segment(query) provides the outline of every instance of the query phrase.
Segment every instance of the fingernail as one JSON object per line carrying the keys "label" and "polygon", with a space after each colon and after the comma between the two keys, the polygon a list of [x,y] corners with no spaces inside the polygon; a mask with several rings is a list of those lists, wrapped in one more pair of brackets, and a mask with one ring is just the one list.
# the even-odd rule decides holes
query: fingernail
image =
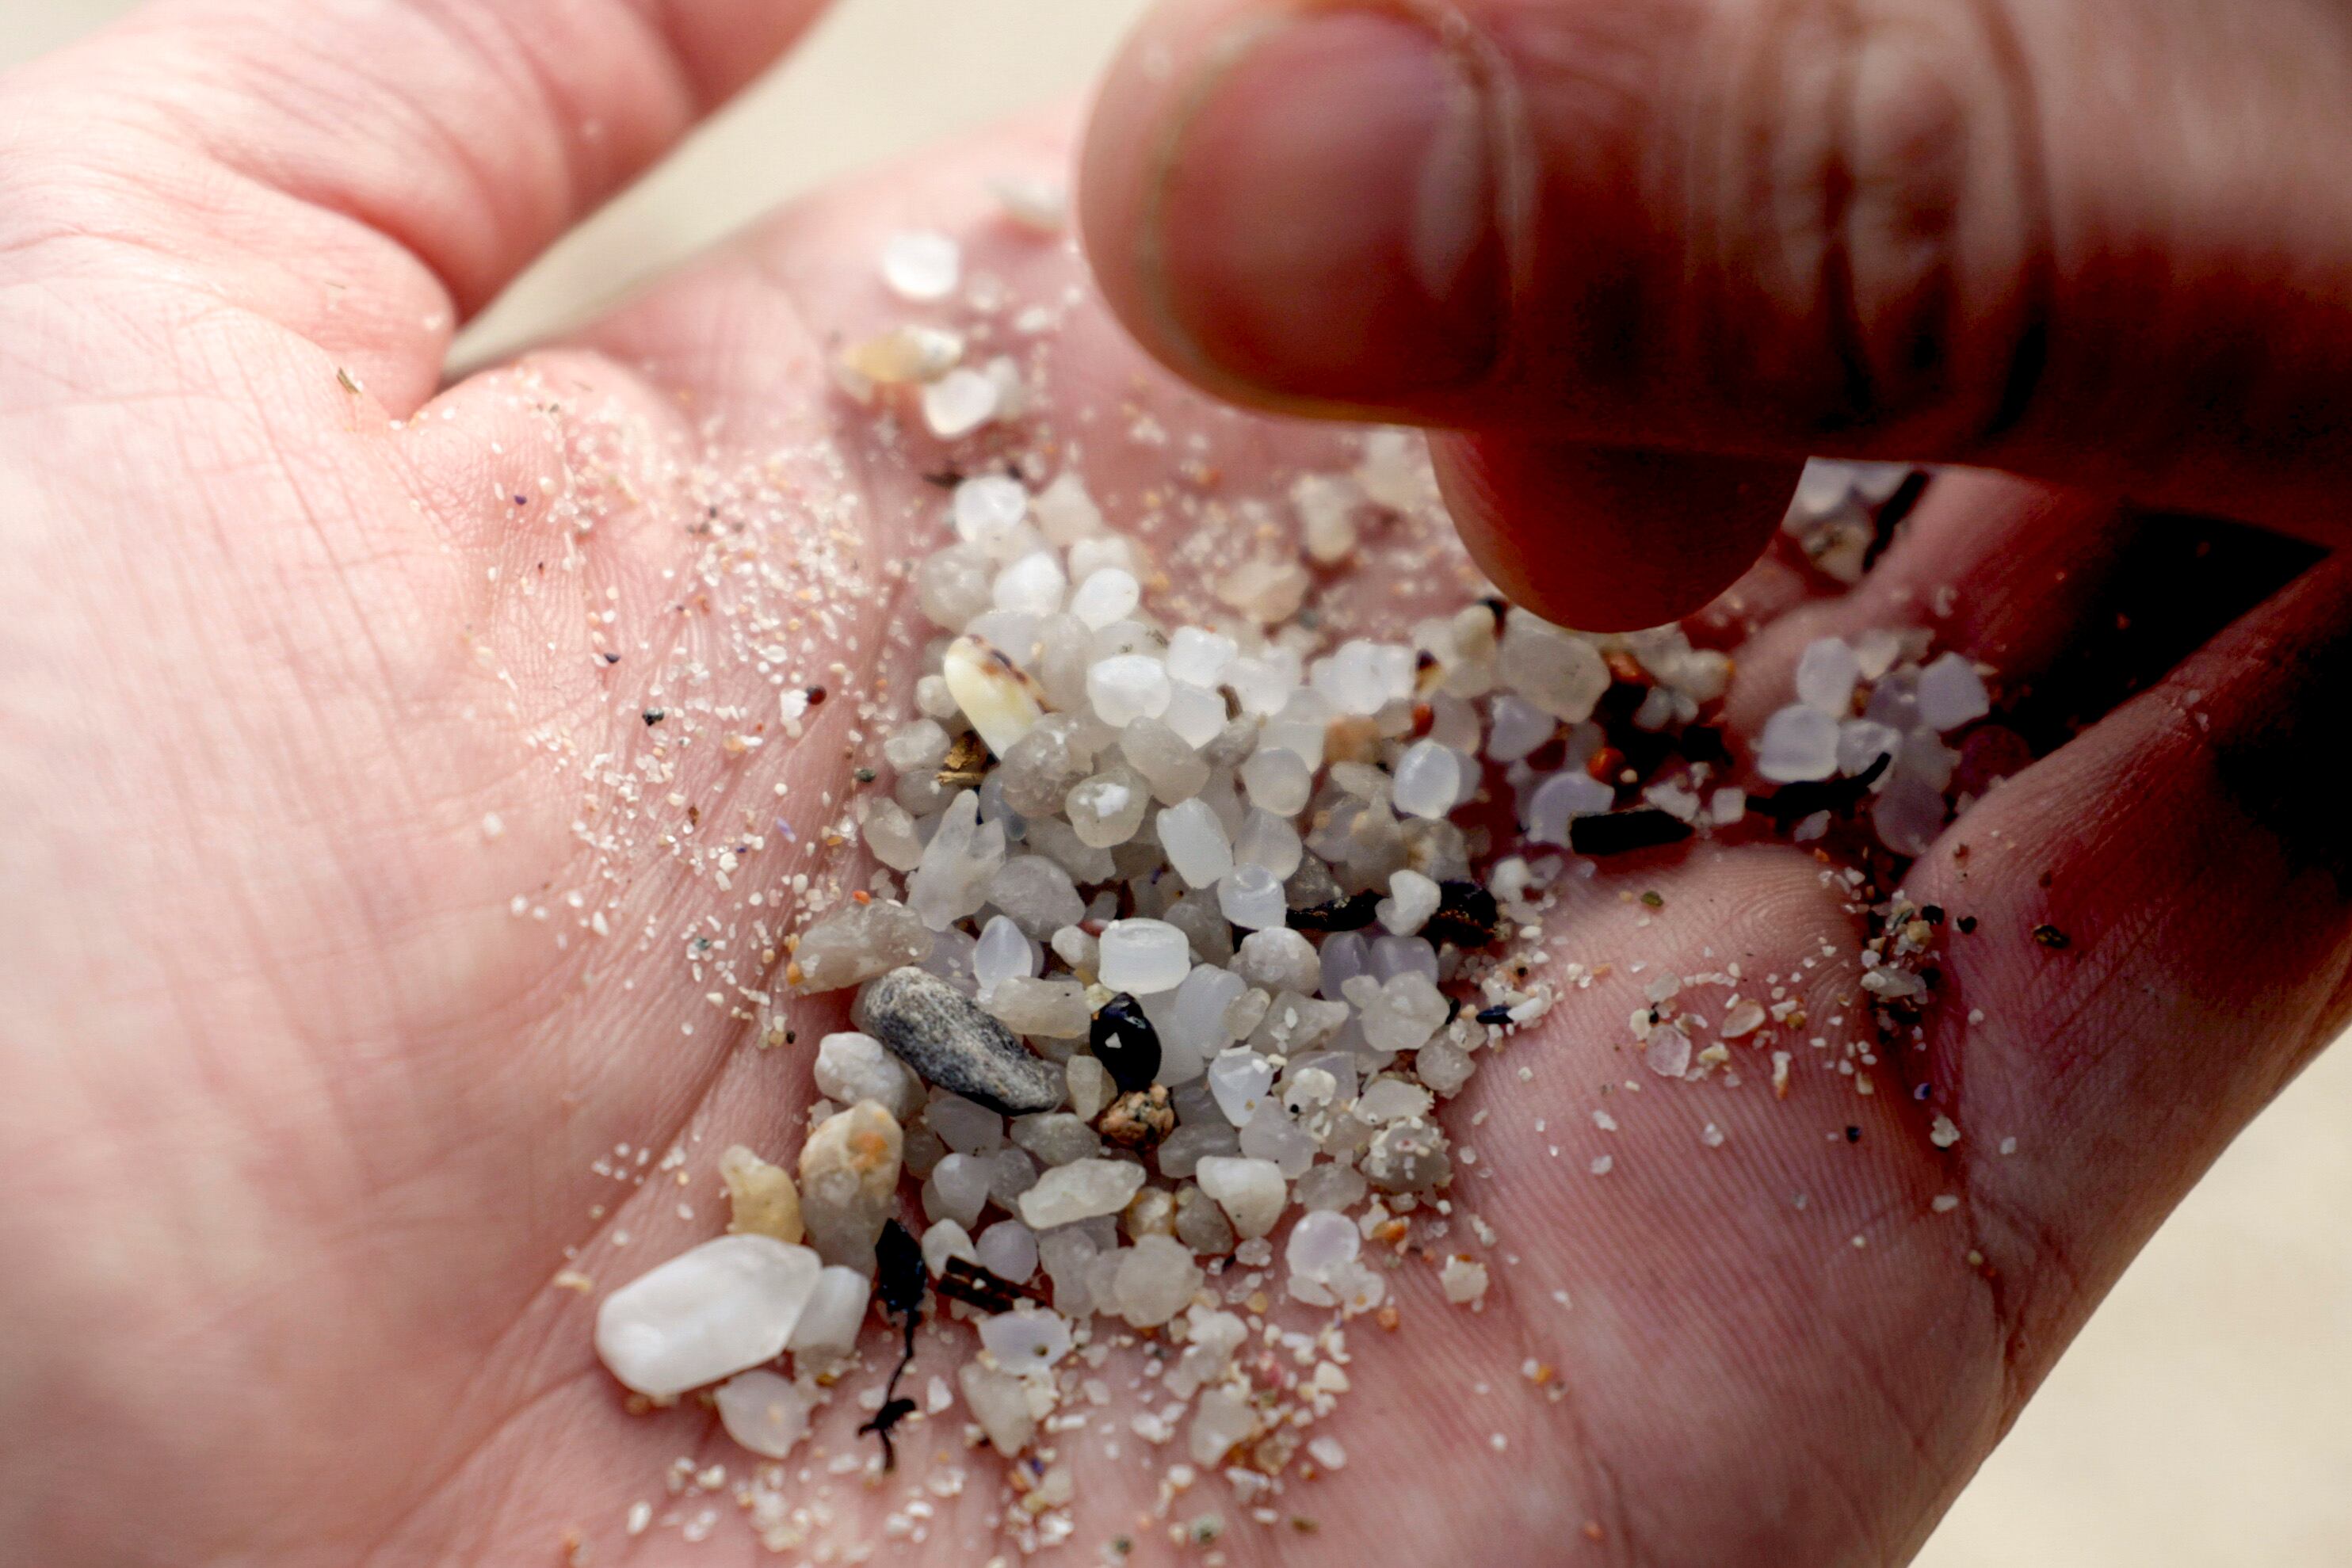
{"label": "fingernail", "polygon": [[1507,323],[1508,263],[1493,75],[1465,46],[1410,17],[1381,10],[1330,8],[1265,23],[1211,57],[1166,153],[1151,217],[1158,288],[1168,324],[1211,368],[1273,392],[1371,403],[1465,386],[1482,378],[1500,357]]}

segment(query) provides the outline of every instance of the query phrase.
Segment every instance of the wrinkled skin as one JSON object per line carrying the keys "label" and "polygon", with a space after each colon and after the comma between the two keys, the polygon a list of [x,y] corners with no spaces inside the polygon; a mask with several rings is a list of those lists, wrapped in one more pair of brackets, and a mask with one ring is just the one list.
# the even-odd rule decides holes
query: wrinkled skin
{"label": "wrinkled skin", "polygon": [[[738,1139],[781,1153],[811,1092],[803,1057],[752,1051],[675,946],[718,894],[646,837],[618,861],[581,844],[582,758],[643,748],[641,639],[659,637],[705,516],[666,475],[760,469],[833,514],[868,570],[936,539],[935,444],[888,444],[830,385],[825,346],[901,316],[872,279],[881,236],[910,220],[950,230],[1022,299],[1055,299],[1080,263],[995,218],[982,176],[1062,166],[1064,127],[1020,127],[806,203],[568,341],[444,388],[446,334],[555,231],[782,43],[798,18],[763,5],[525,6],[537,29],[448,0],[344,18],[253,1],[178,6],[0,85],[0,797],[13,829],[0,871],[8,1010],[0,1055],[0,1541],[41,1564],[550,1563],[576,1540],[598,1564],[767,1561],[731,1516],[698,1546],[622,1524],[677,1457],[746,1469],[704,1406],[634,1416],[589,1349],[593,1300],[551,1282],[569,1265],[607,1289],[718,1227],[717,1152]],[[1454,1190],[1501,1233],[1484,1313],[1445,1307],[1425,1268],[1396,1275],[1400,1331],[1355,1328],[1344,1469],[1282,1498],[1317,1533],[1245,1526],[1218,1483],[1178,1500],[1175,1517],[1224,1511],[1231,1563],[1892,1563],[1914,1550],[2124,1265],[2208,1163],[2343,1019],[2346,857],[2299,788],[2294,715],[2339,669],[2352,594],[2327,566],[2261,601],[2301,562],[2218,533],[2198,605],[2178,609],[2173,531],[2073,495],[1960,474],[1942,478],[1869,581],[1840,597],[1768,562],[1707,619],[1741,646],[1734,727],[1761,723],[1807,636],[1920,616],[1949,587],[1944,639],[2000,667],[2002,693],[2093,723],[1979,806],[1910,873],[1908,892],[1979,922],[1947,943],[1945,999],[1867,1100],[1802,1050],[1791,1092],[1650,1080],[1625,1041],[1644,966],[1798,975],[1812,1018],[1851,1009],[1859,920],[1804,847],[1702,847],[1612,871],[1559,903],[1549,951],[1612,971],[1487,1063],[1448,1117],[1479,1155]],[[1223,412],[1150,366],[1089,299],[1045,353],[1042,423],[1079,429],[1089,482],[1117,522],[1143,526],[1170,451],[1117,438],[1137,412],[1210,440],[1214,495],[1246,497],[1346,460],[1340,434]],[[687,756],[677,784],[711,819],[755,805],[817,831],[858,756],[845,701],[794,747]],[[961,1463],[971,1483],[877,1563],[978,1563],[998,1551],[996,1463],[948,1419],[900,1428],[905,1480]],[[1174,1555],[1139,1520],[1171,1457],[1125,1434],[1127,1362],[1109,1431],[1072,1441],[1080,1548],[1127,1532],[1145,1562]],[[845,689],[908,665],[904,587],[866,600]],[[611,872],[614,940],[509,911]],[[685,1177],[620,1183],[591,1167],[615,1146],[686,1149]],[[871,1537],[905,1493],[826,1482],[844,1538]],[[2153,581],[2179,625],[2115,651],[2114,618]],[[1927,1082],[1964,1137],[1938,1152],[1909,1086]],[[838,1401],[813,1441],[838,1453],[863,1414]],[[843,1016],[838,996],[795,1004],[803,1041]],[[740,664],[713,663],[746,706],[773,698]],[[929,1339],[910,1388],[954,1359]]]}

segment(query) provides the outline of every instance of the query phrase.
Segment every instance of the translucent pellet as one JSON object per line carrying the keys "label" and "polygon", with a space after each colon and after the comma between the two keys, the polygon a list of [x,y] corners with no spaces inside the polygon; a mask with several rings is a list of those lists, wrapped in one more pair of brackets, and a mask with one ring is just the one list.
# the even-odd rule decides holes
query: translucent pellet
{"label": "translucent pellet", "polygon": [[1423,739],[1409,747],[1395,765],[1391,793],[1397,811],[1428,820],[1444,817],[1463,796],[1463,771],[1456,753],[1433,740]]}
{"label": "translucent pellet", "polygon": [[1115,728],[1122,728],[1138,717],[1158,718],[1167,710],[1172,690],[1163,661],[1140,653],[1126,653],[1102,659],[1088,669],[1087,685],[1088,699],[1098,719]]}
{"label": "translucent pellet", "polygon": [[923,847],[912,816],[894,801],[887,799],[877,801],[864,826],[864,835],[869,849],[880,862],[898,872],[911,871],[919,862]]}
{"label": "translucent pellet", "polygon": [[1261,1102],[1245,1126],[1240,1129],[1239,1144],[1243,1155],[1272,1161],[1285,1177],[1299,1177],[1310,1169],[1320,1148],[1314,1135],[1296,1122],[1279,1103],[1270,1098]]}
{"label": "translucent pellet", "polygon": [[986,554],[972,546],[940,550],[926,558],[916,570],[918,601],[926,618],[950,632],[961,632],[972,620],[991,607],[992,580]]}
{"label": "translucent pellet", "polygon": [[977,793],[968,790],[958,792],[926,846],[921,862],[908,879],[906,902],[933,931],[944,931],[951,923],[974,913],[985,903],[987,885],[1005,861],[1005,835],[1002,822],[979,822]]}
{"label": "translucent pellet", "polygon": [[1198,627],[1180,627],[1171,637],[1167,657],[1168,671],[1173,678],[1212,690],[1220,684],[1229,664],[1236,657],[1239,648],[1233,638]]}
{"label": "translucent pellet", "polygon": [[1795,674],[1795,687],[1800,702],[1841,719],[1851,712],[1853,695],[1860,676],[1860,666],[1851,646],[1840,638],[1827,637],[1814,640],[1802,651]]}
{"label": "translucent pellet", "polygon": [[1137,918],[1109,922],[1099,938],[1099,978],[1106,988],[1142,996],[1175,988],[1191,969],[1191,945],[1181,929],[1157,919]]}
{"label": "translucent pellet", "polygon": [[1068,1352],[1073,1340],[1069,1321],[1054,1312],[1037,1310],[1025,1304],[1015,1311],[982,1319],[978,1332],[982,1343],[1001,1368],[1014,1370],[1052,1365]]}
{"label": "translucent pellet", "polygon": [[1826,779],[1837,770],[1839,737],[1839,721],[1818,708],[1801,704],[1779,709],[1768,719],[1757,748],[1756,764],[1759,774],[1778,783]]}
{"label": "translucent pellet", "polygon": [[1287,989],[1307,995],[1320,988],[1321,972],[1319,956],[1313,943],[1304,935],[1283,927],[1268,927],[1245,937],[1240,944],[1232,967],[1247,985],[1273,993]]}
{"label": "translucent pellet", "polygon": [[1214,692],[1181,681],[1172,684],[1170,702],[1164,716],[1170,728],[1193,747],[1204,747],[1224,731],[1228,721],[1224,700]]}
{"label": "translucent pellet", "polygon": [[1198,795],[1210,779],[1210,766],[1191,743],[1160,719],[1145,716],[1133,719],[1121,732],[1119,750],[1130,766],[1149,783],[1154,799],[1171,806]]}
{"label": "translucent pellet", "polygon": [[922,1195],[925,1216],[933,1222],[950,1220],[968,1228],[976,1222],[989,1197],[991,1169],[984,1157],[952,1151],[941,1158],[924,1185]]}
{"label": "translucent pellet", "polygon": [[927,1124],[952,1151],[977,1155],[991,1155],[1005,1146],[1004,1118],[990,1109],[954,1094],[935,1091],[923,1116]]}
{"label": "translucent pellet", "polygon": [[1604,660],[1591,643],[1517,609],[1510,611],[1499,653],[1499,670],[1503,680],[1527,702],[1559,719],[1572,723],[1586,719],[1612,681]]}
{"label": "translucent pellet", "polygon": [[1081,582],[1069,600],[1069,610],[1091,629],[1101,629],[1131,615],[1139,602],[1139,589],[1135,578],[1124,570],[1107,568],[1093,572]]}
{"label": "translucent pellet", "polygon": [[1916,778],[1898,775],[1872,803],[1872,823],[1882,843],[1896,853],[1915,857],[1927,853],[1939,835],[1949,810],[1941,790]]}
{"label": "translucent pellet", "polygon": [[1903,734],[1888,726],[1865,719],[1848,719],[1840,725],[1835,757],[1836,771],[1850,777],[1864,772],[1882,757],[1893,757],[1903,747]]}
{"label": "translucent pellet", "polygon": [[1399,974],[1416,973],[1434,983],[1439,979],[1440,967],[1436,953],[1426,940],[1416,936],[1390,934],[1368,938],[1366,972],[1383,983]]}
{"label": "translucent pellet", "polygon": [[1035,1234],[1017,1219],[1004,1219],[982,1230],[974,1239],[974,1249],[982,1267],[1002,1279],[1015,1284],[1025,1282],[1036,1272],[1039,1259]]}
{"label": "translucent pellet", "polygon": [[1255,807],[1250,810],[1234,841],[1234,857],[1236,866],[1257,866],[1268,871],[1277,882],[1285,882],[1299,868],[1303,859],[1303,845],[1296,827],[1287,816],[1279,816]]}
{"label": "translucent pellet", "polygon": [[1320,1209],[1304,1216],[1295,1226],[1286,1246],[1285,1260],[1291,1270],[1318,1280],[1327,1277],[1335,1267],[1356,1260],[1360,1246],[1360,1235],[1355,1224],[1341,1214]]}
{"label": "translucent pellet", "polygon": [[1167,808],[1158,817],[1158,836],[1171,863],[1188,886],[1197,888],[1213,886],[1234,868],[1230,838],[1213,809],[1197,797]]}
{"label": "translucent pellet", "polygon": [[982,931],[973,953],[973,970],[981,1001],[985,1005],[1001,981],[1013,977],[1031,977],[1037,972],[1038,956],[1031,942],[1009,916],[1000,914],[991,918]]}
{"label": "translucent pellet", "polygon": [[1000,474],[972,476],[957,483],[950,503],[950,517],[958,538],[966,544],[984,546],[1000,538],[1026,520],[1030,504],[1028,493],[1019,480]]}
{"label": "translucent pellet", "polygon": [[1971,663],[1958,653],[1947,653],[1921,669],[1916,691],[1919,721],[1939,733],[1984,717],[1990,709],[1986,686]]}
{"label": "translucent pellet", "polygon": [[1140,826],[1150,800],[1148,786],[1138,775],[1128,773],[1096,775],[1073,787],[1067,795],[1066,809],[1069,824],[1081,842],[1093,848],[1108,848],[1129,841]]}
{"label": "translucent pellet", "polygon": [[1438,908],[1442,894],[1437,882],[1407,867],[1391,874],[1388,897],[1381,900],[1376,907],[1376,918],[1386,930],[1398,936],[1410,936],[1419,931]]}
{"label": "translucent pellet", "polygon": [[1291,691],[1280,712],[1266,721],[1261,731],[1260,750],[1278,749],[1292,752],[1310,769],[1322,766],[1332,715],[1328,706],[1318,694],[1303,688]]}
{"label": "translucent pellet", "polygon": [[920,400],[927,427],[941,439],[953,439],[974,431],[995,417],[1001,402],[997,384],[987,375],[961,366],[924,387]]}
{"label": "translucent pellet", "polygon": [[1312,791],[1312,773],[1295,751],[1260,748],[1243,764],[1239,775],[1253,804],[1280,817],[1294,817],[1307,807]]}
{"label": "translucent pellet", "polygon": [[1378,713],[1387,703],[1411,698],[1414,669],[1413,651],[1408,647],[1378,643],[1356,638],[1308,666],[1312,687],[1339,713],[1367,716]]}
{"label": "translucent pellet", "polygon": [[1349,979],[1367,972],[1369,946],[1363,936],[1354,932],[1334,933],[1325,939],[1319,951],[1320,989],[1324,998],[1337,999],[1342,997],[1344,985]]}
{"label": "translucent pellet", "polygon": [[1216,1106],[1234,1126],[1242,1126],[1258,1113],[1258,1107],[1275,1084],[1275,1067],[1255,1051],[1224,1051],[1209,1063],[1209,1093],[1216,1096]]}
{"label": "translucent pellet", "polygon": [[1244,711],[1259,717],[1280,712],[1298,687],[1299,673],[1294,659],[1286,664],[1269,654],[1234,658],[1225,665],[1222,680],[1234,690]]}
{"label": "translucent pellet", "polygon": [[739,1374],[717,1389],[714,1400],[725,1429],[733,1439],[747,1449],[768,1458],[783,1458],[807,1432],[812,1401],[795,1384],[770,1371],[753,1370]]}
{"label": "translucent pellet", "polygon": [[1262,930],[1281,926],[1286,920],[1286,905],[1281,879],[1262,865],[1239,865],[1219,882],[1217,892],[1220,910],[1231,924],[1247,930]]}
{"label": "translucent pellet", "polygon": [[1114,569],[1126,570],[1140,579],[1144,573],[1144,559],[1133,543],[1123,536],[1108,533],[1075,541],[1068,546],[1069,569],[1080,581],[1097,570]]}
{"label": "translucent pellet", "polygon": [[1297,1182],[1293,1193],[1303,1208],[1311,1211],[1343,1211],[1362,1201],[1369,1186],[1361,1173],[1350,1167],[1326,1163],[1316,1166]]}
{"label": "translucent pellet", "polygon": [[1024,227],[1046,235],[1059,234],[1066,225],[1068,214],[1068,193],[1060,183],[1024,175],[1004,174],[991,178],[987,187],[1009,218]]}
{"label": "translucent pellet", "polygon": [[1153,1234],[1139,1238],[1134,1247],[1120,1253],[1118,1265],[1110,1281],[1111,1304],[1132,1326],[1151,1327],[1166,1322],[1182,1310],[1201,1286],[1202,1273],[1190,1250],[1173,1237]]}
{"label": "translucent pellet", "polygon": [[1569,842],[1570,824],[1575,817],[1606,812],[1614,802],[1614,789],[1579,768],[1570,768],[1549,778],[1533,791],[1527,807],[1527,835],[1533,842],[1565,845]]}
{"label": "translucent pellet", "polygon": [[997,610],[1044,617],[1061,611],[1068,586],[1058,558],[1052,551],[1037,550],[1019,558],[998,572],[992,583],[992,599]]}
{"label": "translucent pellet", "polygon": [[1895,767],[1895,775],[1919,780],[1939,793],[1948,787],[1958,760],[1958,752],[1945,745],[1933,728],[1924,724],[1916,727],[1905,737]]}
{"label": "translucent pellet", "polygon": [[1196,1078],[1210,1057],[1232,1042],[1230,1010],[1246,988],[1240,977],[1223,967],[1205,963],[1194,967],[1163,1006],[1155,1009],[1154,1017],[1161,1037],[1163,1058],[1159,1081],[1172,1087]]}
{"label": "translucent pellet", "polygon": [[1355,514],[1364,498],[1360,488],[1349,478],[1341,476],[1311,474],[1299,476],[1293,484],[1288,496],[1299,518],[1302,542],[1309,556],[1321,565],[1334,565],[1346,559],[1355,549],[1359,535]]}
{"label": "translucent pellet", "polygon": [[1027,935],[1041,940],[1083,918],[1084,905],[1067,870],[1045,855],[1030,854],[1009,860],[990,881],[988,899]]}
{"label": "translucent pellet", "polygon": [[937,1274],[945,1271],[950,1258],[962,1258],[963,1262],[980,1262],[979,1253],[971,1251],[971,1233],[958,1220],[939,1220],[922,1234],[922,1266]]}
{"label": "translucent pellet", "polygon": [[1526,758],[1550,738],[1559,729],[1559,721],[1549,713],[1507,692],[1495,697],[1491,706],[1492,728],[1487,742],[1487,755],[1496,761],[1508,763]]}
{"label": "translucent pellet", "polygon": [[961,248],[954,240],[944,235],[927,230],[896,234],[886,242],[881,256],[881,274],[887,287],[903,298],[920,303],[941,300],[955,290],[961,277]]}
{"label": "translucent pellet", "polygon": [[1279,1167],[1272,1161],[1250,1157],[1204,1156],[1200,1160],[1196,1173],[1200,1186],[1223,1207],[1237,1233],[1247,1239],[1266,1235],[1279,1218],[1287,1197],[1287,1188]]}

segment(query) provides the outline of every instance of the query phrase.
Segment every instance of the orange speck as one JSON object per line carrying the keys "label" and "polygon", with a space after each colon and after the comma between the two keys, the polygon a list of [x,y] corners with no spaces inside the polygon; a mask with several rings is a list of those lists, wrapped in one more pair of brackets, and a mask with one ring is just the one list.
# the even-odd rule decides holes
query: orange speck
{"label": "orange speck", "polygon": [[1375,1322],[1385,1332],[1393,1333],[1397,1331],[1401,1321],[1400,1314],[1395,1307],[1381,1307],[1375,1314]]}
{"label": "orange speck", "polygon": [[864,890],[859,890],[852,894],[853,902],[860,905],[870,905],[872,899],[870,892]]}
{"label": "orange speck", "polygon": [[1603,746],[1588,759],[1585,769],[1591,778],[1603,782],[1611,782],[1626,766],[1625,755],[1615,747]]}

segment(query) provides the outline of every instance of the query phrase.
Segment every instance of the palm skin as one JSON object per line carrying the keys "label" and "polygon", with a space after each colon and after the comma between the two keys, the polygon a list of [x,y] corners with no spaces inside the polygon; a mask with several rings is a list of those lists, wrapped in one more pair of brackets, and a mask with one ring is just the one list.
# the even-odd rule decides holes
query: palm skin
{"label": "palm skin", "polygon": [[[910,593],[890,568],[937,536],[936,466],[992,450],[886,434],[832,387],[828,346],[903,316],[871,278],[880,237],[908,221],[950,229],[1019,301],[1055,301],[1083,272],[1070,246],[1016,235],[991,214],[983,175],[1060,167],[1060,128],[1020,130],[806,204],[567,343],[433,394],[441,298],[409,256],[314,203],[138,189],[119,175],[180,156],[151,125],[79,147],[62,131],[99,57],[10,87],[11,243],[0,247],[0,477],[7,500],[0,783],[16,831],[0,879],[9,995],[0,1093],[0,1536],[23,1563],[391,1563],[768,1561],[734,1519],[689,1545],[677,1525],[723,1490],[631,1537],[623,1518],[678,1458],[749,1469],[703,1406],[634,1415],[589,1350],[591,1299],[554,1282],[569,1268],[607,1289],[718,1227],[717,1152],[733,1141],[785,1152],[811,1092],[804,1051],[761,1051],[682,946],[706,913],[760,973],[744,889],[853,862],[815,850],[877,727],[846,699],[813,712],[806,738],[735,758],[707,743],[660,751],[677,771],[631,803],[587,765],[657,754],[643,708],[688,701],[768,715],[775,686],[736,658],[712,532],[756,538],[779,583],[825,581],[855,608],[800,661],[847,696],[912,669]],[[2341,608],[2325,578],[2245,627],[2140,701],[1991,798],[1911,873],[1916,894],[1977,915],[1922,1051],[1888,1063],[1869,1100],[1815,1057],[1780,1101],[1746,1060],[1742,1084],[1668,1085],[1642,1071],[1624,1024],[1655,968],[1796,977],[1807,1014],[1856,1036],[1857,906],[1807,849],[1748,841],[1613,869],[1561,900],[1546,938],[1553,957],[1610,971],[1485,1065],[1449,1123],[1478,1153],[1454,1194],[1499,1231],[1494,1291],[1476,1317],[1444,1304],[1425,1267],[1398,1273],[1399,1332],[1356,1326],[1345,1469],[1279,1500],[1318,1531],[1240,1527],[1223,1542],[1231,1563],[1882,1563],[1913,1550],[2148,1229],[2342,1015],[2340,887],[2227,792],[2190,712]],[[1341,461],[1337,436],[1219,410],[1148,365],[1087,299],[1045,349],[1031,432],[1076,434],[1092,490],[1166,559],[1218,500],[1277,494],[1293,473]],[[1744,728],[1780,698],[1804,635],[1903,613],[1902,582],[1958,583],[1969,610],[1946,635],[2031,679],[2068,645],[1985,566],[2064,497],[1952,482],[1851,599],[1813,599],[1764,570],[1713,614],[1752,632],[1731,709]],[[960,1414],[909,1430],[902,1479],[874,1489],[814,1471],[842,1541],[870,1539],[938,1463],[971,1480],[878,1562],[966,1563],[1004,1552],[994,1459],[963,1450]],[[1122,1404],[1072,1450],[1080,1544],[1134,1535],[1140,1562],[1173,1557],[1147,1515],[1171,1452],[1127,1437]],[[665,794],[714,825],[789,821],[723,896]],[[1338,619],[1392,618],[1398,549],[1331,595]],[[1168,502],[1172,452],[1206,435],[1199,492]],[[1923,1082],[1966,1134],[1949,1153],[1927,1140]],[[839,996],[791,1004],[801,1040],[838,1024]],[[845,1452],[859,1413],[837,1399],[812,1442]],[[722,690],[680,691],[678,650],[704,653]],[[2048,919],[2075,934],[2062,969],[2025,933]],[[2167,893],[2226,870],[2233,893],[2200,905]],[[1175,435],[1166,448],[1118,438],[1141,413]],[[2086,529],[2069,561],[2096,573],[2110,538]],[[575,889],[610,915],[602,938],[563,900]],[[1238,1511],[1213,1482],[1172,1511]],[[913,1375],[952,1367],[935,1339]]]}

